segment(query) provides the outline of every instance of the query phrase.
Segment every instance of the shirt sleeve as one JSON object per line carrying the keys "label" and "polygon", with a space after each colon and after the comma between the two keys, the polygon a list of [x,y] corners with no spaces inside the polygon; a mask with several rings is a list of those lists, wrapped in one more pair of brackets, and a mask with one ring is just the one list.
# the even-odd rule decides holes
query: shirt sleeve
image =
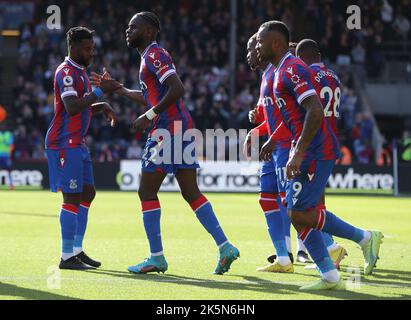
{"label": "shirt sleeve", "polygon": [[75,74],[73,69],[68,67],[64,67],[57,72],[55,76],[58,90],[59,90],[60,96],[62,98],[73,95],[74,96],[78,96],[77,87],[77,82],[78,82],[76,74]]}
{"label": "shirt sleeve", "polygon": [[164,83],[167,78],[173,74],[176,74],[176,69],[173,63],[170,55],[164,50],[154,50],[146,55],[145,62],[149,69],[156,77],[160,83]]}
{"label": "shirt sleeve", "polygon": [[292,93],[297,100],[300,105],[307,97],[317,94],[312,83],[310,73],[308,67],[301,64],[296,64],[291,66],[284,71],[285,77],[285,85]]}
{"label": "shirt sleeve", "polygon": [[257,112],[256,121],[254,121],[258,124],[260,124],[264,122],[265,120],[264,113],[264,109],[263,109],[264,107],[260,105],[258,105],[257,108]]}

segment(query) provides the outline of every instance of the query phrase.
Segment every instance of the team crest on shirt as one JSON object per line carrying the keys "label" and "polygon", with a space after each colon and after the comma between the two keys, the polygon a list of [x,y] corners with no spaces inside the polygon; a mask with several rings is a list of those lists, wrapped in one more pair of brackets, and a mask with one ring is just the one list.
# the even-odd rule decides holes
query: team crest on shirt
{"label": "team crest on shirt", "polygon": [[153,52],[149,54],[149,57],[153,59],[154,61],[155,57],[155,53]]}
{"label": "team crest on shirt", "polygon": [[67,76],[68,74],[70,70],[71,69],[65,68],[62,70],[64,71]]}
{"label": "team crest on shirt", "polygon": [[65,161],[64,157],[61,157],[60,159],[60,163],[62,167],[64,166],[65,162]]}
{"label": "team crest on shirt", "polygon": [[77,189],[78,185],[77,187],[77,180],[75,179],[71,179],[70,182],[69,188],[72,189]]}
{"label": "team crest on shirt", "polygon": [[295,84],[296,84],[300,81],[300,77],[296,74],[294,74],[293,76],[292,74],[291,81]]}
{"label": "team crest on shirt", "polygon": [[293,75],[293,69],[294,68],[291,67],[287,68],[286,72],[290,74],[291,75]]}

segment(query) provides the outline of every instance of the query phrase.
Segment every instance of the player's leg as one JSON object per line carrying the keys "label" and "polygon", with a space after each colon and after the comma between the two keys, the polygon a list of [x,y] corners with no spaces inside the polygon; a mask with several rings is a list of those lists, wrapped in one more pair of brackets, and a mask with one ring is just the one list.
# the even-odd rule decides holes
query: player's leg
{"label": "player's leg", "polygon": [[[301,166],[301,174],[295,178],[291,180],[287,187],[287,202],[292,222],[300,237],[318,268],[321,275],[321,280],[313,285],[305,286],[300,289],[305,290],[339,289],[343,286],[340,276],[333,263],[325,246],[321,232],[316,229],[313,222],[315,218],[316,207],[325,188],[326,183],[334,165],[334,161],[325,162],[320,165],[315,166],[316,162],[314,161],[305,160]],[[311,179],[309,177],[310,173]]]}
{"label": "player's leg", "polygon": [[[344,258],[347,254],[346,250],[342,246],[337,243],[331,235],[325,232],[322,232],[324,241],[325,244],[332,260],[333,260],[335,266],[339,269],[340,263]],[[325,194],[323,194],[317,207],[317,210],[326,210],[325,199]]]}
{"label": "player's leg", "polygon": [[79,259],[83,262],[89,265],[97,268],[101,266],[100,262],[90,258],[83,250],[83,242],[85,234],[87,228],[88,218],[89,209],[96,195],[96,190],[94,184],[94,177],[92,163],[89,152],[88,148],[82,148],[83,166],[83,188],[81,196],[81,200],[77,217],[77,226],[76,230],[74,248],[74,252]]}
{"label": "player's leg", "polygon": [[179,184],[182,196],[189,204],[195,213],[197,218],[206,230],[210,233],[219,249],[220,253],[220,258],[214,273],[218,274],[222,274],[228,271],[232,262],[239,257],[239,251],[228,240],[213,210],[212,206],[206,197],[201,192],[198,187],[197,180],[197,168],[179,168],[176,173],[175,176]]}
{"label": "player's leg", "polygon": [[278,198],[277,202],[279,206],[282,219],[283,223],[283,228],[288,254],[292,263],[294,260],[292,253],[290,233],[291,223],[290,217],[288,215],[286,201],[286,188],[287,184],[286,171],[286,166],[289,156],[290,148],[283,148],[275,151],[273,155],[274,157],[275,168],[279,198]]}
{"label": "player's leg", "polygon": [[[276,252],[275,260],[271,264],[257,269],[257,271],[270,272],[293,273],[293,268],[287,248],[283,224],[283,218],[277,201],[278,199],[278,190],[276,168],[274,160],[263,162],[261,167],[260,182],[260,191],[259,204],[265,216],[268,229],[268,232]],[[267,258],[271,260],[271,257]]]}
{"label": "player's leg", "polygon": [[73,250],[74,244],[75,234],[77,226],[77,219],[78,211],[81,199],[81,194],[83,186],[82,176],[83,168],[81,152],[80,147],[75,149],[59,150],[47,150],[47,156],[49,169],[50,187],[52,192],[62,191],[63,195],[63,203],[60,212],[60,223],[62,243],[62,253],[59,267],[62,269],[67,269],[82,270],[92,268],[76,258]]}
{"label": "player's leg", "polygon": [[163,181],[167,174],[162,171],[148,171],[142,170],[141,179],[138,194],[141,202],[144,227],[149,244],[150,250],[150,256],[141,263],[128,268],[129,271],[135,273],[162,272],[164,273],[167,270],[168,266],[163,253],[163,248],[162,244],[160,223],[161,213],[160,203],[157,195]]}

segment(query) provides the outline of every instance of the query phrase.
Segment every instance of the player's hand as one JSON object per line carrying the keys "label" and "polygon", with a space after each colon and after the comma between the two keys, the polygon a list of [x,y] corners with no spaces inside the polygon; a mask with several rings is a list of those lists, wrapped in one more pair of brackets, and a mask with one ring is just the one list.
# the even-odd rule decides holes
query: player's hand
{"label": "player's hand", "polygon": [[119,82],[115,80],[102,79],[99,86],[104,93],[111,93],[121,88],[122,86],[123,85]]}
{"label": "player's hand", "polygon": [[249,120],[250,123],[255,124],[256,122],[257,116],[257,112],[258,114],[257,108],[252,109],[254,110],[250,110],[248,114]]}
{"label": "player's hand", "polygon": [[89,78],[91,85],[96,86],[100,86],[102,80],[114,80],[111,76],[110,74],[104,66],[103,70],[103,74],[101,75],[98,74],[92,71]]}
{"label": "player's hand", "polygon": [[89,77],[90,82],[92,86],[94,86],[99,87],[101,83],[102,77],[102,76],[94,72],[91,72],[90,76]]}
{"label": "player's hand", "polygon": [[301,174],[300,167],[301,169],[301,164],[304,158],[304,153],[298,152],[294,150],[292,150],[290,156],[290,157],[286,165],[286,171],[287,179],[290,180]]}
{"label": "player's hand", "polygon": [[143,131],[149,126],[150,122],[147,117],[146,117],[145,114],[142,115],[134,121],[132,126],[134,130],[138,132]]}
{"label": "player's hand", "polygon": [[104,103],[102,110],[103,113],[105,117],[110,123],[111,127],[114,127],[116,123],[116,116],[114,111],[111,106],[107,103]]}
{"label": "player's hand", "polygon": [[261,160],[266,161],[270,161],[272,158],[272,154],[275,148],[276,142],[275,140],[271,139],[269,139],[263,146],[260,152],[260,156]]}

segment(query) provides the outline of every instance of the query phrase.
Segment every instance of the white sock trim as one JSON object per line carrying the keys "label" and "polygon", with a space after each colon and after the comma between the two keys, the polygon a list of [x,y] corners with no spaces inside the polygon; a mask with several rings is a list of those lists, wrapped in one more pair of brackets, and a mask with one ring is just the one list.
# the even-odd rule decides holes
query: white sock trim
{"label": "white sock trim", "polygon": [[334,269],[322,274],[322,279],[329,282],[338,282],[340,280],[340,276],[339,272],[335,269]]}
{"label": "white sock trim", "polygon": [[150,253],[151,256],[159,256],[163,255],[163,251],[159,252],[153,253]]}
{"label": "white sock trim", "polygon": [[364,231],[364,235],[363,239],[359,242],[359,244],[361,247],[368,243],[368,242],[371,238],[371,232],[367,231]]}
{"label": "white sock trim", "polygon": [[277,261],[280,265],[285,266],[291,263],[291,261],[289,257],[290,256],[278,256],[276,260],[277,260]]}
{"label": "white sock trim", "polygon": [[75,255],[77,255],[83,251],[82,247],[73,247],[74,256]]}
{"label": "white sock trim", "polygon": [[226,244],[230,242],[228,240],[222,243],[223,244],[218,245],[219,250],[220,249]]}
{"label": "white sock trim", "polygon": [[336,243],[334,241],[334,243],[327,247],[328,252],[334,251],[335,250],[339,248],[340,246]]}
{"label": "white sock trim", "polygon": [[72,252],[73,253],[64,253],[62,252],[61,258],[65,261],[69,259],[74,256],[76,255]]}

